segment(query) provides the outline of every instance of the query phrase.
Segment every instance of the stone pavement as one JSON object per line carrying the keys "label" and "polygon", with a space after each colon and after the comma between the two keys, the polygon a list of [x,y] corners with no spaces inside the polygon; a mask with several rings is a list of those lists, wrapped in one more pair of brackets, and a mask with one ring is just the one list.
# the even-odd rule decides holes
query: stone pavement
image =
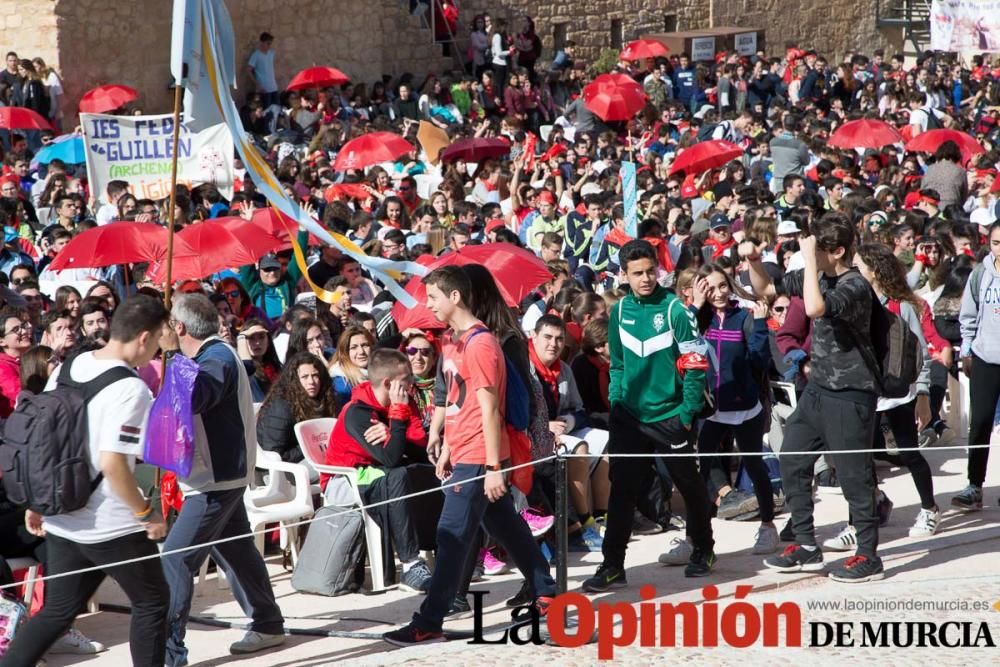
{"label": "stone pavement", "polygon": [[[767,571],[749,551],[757,525],[752,523],[714,522],[719,562],[711,577],[698,580],[684,579],[682,569],[657,566],[656,558],[676,532],[640,538],[631,543],[627,562],[630,587],[601,597],[600,602],[638,602],[641,584],[656,586],[656,602],[703,602],[702,585],[717,585],[719,614],[733,600],[737,584],[754,586],[746,600],[760,610],[765,603],[798,602],[803,622],[802,648],[764,648],[760,643],[746,648],[618,648],[613,655],[617,663],[644,665],[672,660],[707,665],[756,664],[789,659],[823,665],[861,659],[885,665],[947,665],[998,664],[1000,648],[808,648],[810,622],[854,621],[853,638],[860,643],[862,620],[973,622],[973,638],[980,622],[988,623],[994,642],[1000,645],[1000,612],[988,609],[1000,599],[1000,507],[996,506],[1000,488],[996,474],[988,476],[985,511],[966,515],[946,509],[940,533],[930,539],[911,539],[906,534],[919,508],[913,482],[904,469],[879,469],[883,488],[896,504],[889,525],[882,529],[880,552],[887,568],[886,580],[862,585],[840,584],[813,574],[783,575]],[[375,665],[442,665],[476,665],[535,666],[541,663],[578,666],[598,663],[596,643],[570,649],[546,646],[470,645],[462,641],[397,650],[375,639],[382,631],[408,620],[420,598],[394,590],[380,595],[351,595],[334,598],[297,594],[274,559],[268,559],[275,590],[290,628],[327,633],[362,633],[346,637],[291,636],[282,648],[247,658],[228,655],[227,646],[243,632],[190,623],[188,635],[192,664],[282,667],[340,664]],[[49,656],[49,665],[128,665],[127,618],[117,613],[102,612],[79,618],[78,628],[109,646],[109,651],[96,656]],[[926,454],[933,470],[938,503],[947,509],[951,495],[965,485],[965,455],[962,450],[930,451]],[[834,604],[845,600],[878,603],[930,602],[981,603],[985,611],[901,611],[894,609],[868,612],[809,608],[819,603]],[[193,614],[238,623],[245,622],[229,591],[218,589],[214,576],[202,586],[194,602]],[[490,590],[485,626],[500,627],[510,619],[501,602],[519,589],[519,576],[510,573],[475,585],[474,590]],[[819,539],[835,536],[847,515],[846,502],[838,496],[821,495],[815,509]],[[580,582],[599,565],[600,554],[570,555],[570,591],[579,591]],[[98,597],[102,602],[125,603],[120,593],[107,583]],[[451,630],[472,630],[472,619],[448,624]],[[827,554],[828,563],[849,554]],[[781,632],[779,647],[787,636]]]}

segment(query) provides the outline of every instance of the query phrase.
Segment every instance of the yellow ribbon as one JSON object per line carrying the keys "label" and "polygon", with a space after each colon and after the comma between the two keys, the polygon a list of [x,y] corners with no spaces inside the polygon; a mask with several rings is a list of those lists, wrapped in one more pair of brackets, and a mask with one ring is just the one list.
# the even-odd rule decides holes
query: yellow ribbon
{"label": "yellow ribbon", "polygon": [[[314,283],[309,276],[305,255],[297,240],[297,229],[291,226],[277,207],[271,207],[288,233],[296,263],[304,278],[318,299],[330,305],[337,305],[344,294],[343,290],[328,291]],[[345,237],[342,242],[350,243]],[[331,232],[335,237],[340,236],[335,233]]]}

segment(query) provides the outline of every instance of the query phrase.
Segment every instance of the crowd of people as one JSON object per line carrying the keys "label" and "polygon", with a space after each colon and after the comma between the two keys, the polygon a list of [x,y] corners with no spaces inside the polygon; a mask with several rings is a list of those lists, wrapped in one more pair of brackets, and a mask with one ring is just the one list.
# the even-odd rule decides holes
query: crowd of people
{"label": "crowd of people", "polygon": [[[988,444],[1000,391],[1000,245],[996,69],[982,56],[967,64],[948,54],[926,53],[909,66],[901,55],[847,53],[838,63],[790,44],[785,57],[718,55],[712,63],[693,63],[687,53],[616,66],[646,91],[648,104],[630,121],[607,123],[587,108],[580,91],[588,78],[570,43],[544,62],[529,19],[510,36],[503,21],[477,15],[472,23],[467,70],[303,92],[279,92],[272,63],[279,39],[265,32],[248,65],[257,88],[247,97],[242,118],[288,194],[370,255],[390,259],[440,258],[475,245],[512,244],[536,254],[549,278],[517,306],[509,305],[504,273],[475,265],[438,267],[422,279],[434,325],[402,327],[393,315],[394,297],[359,262],[333,247],[307,246],[308,267],[283,250],[252,264],[178,284],[169,314],[145,264],[53,271],[48,266],[78,233],[115,219],[184,227],[223,215],[247,216],[266,204],[240,163],[232,199],[210,185],[178,188],[174,221],[167,220],[167,202],[135,198],[122,180],[90,193],[82,167],[55,161],[36,169],[26,137],[10,136],[0,191],[5,240],[0,259],[0,418],[63,376],[83,382],[113,367],[136,368],[136,376],[105,389],[88,406],[93,471],[105,474],[84,509],[48,518],[5,503],[0,547],[5,558],[33,555],[53,574],[150,553],[164,536],[168,550],[250,532],[242,497],[253,476],[255,446],[308,466],[293,427],[308,419],[337,418],[324,463],[355,468],[365,503],[391,500],[449,480],[437,524],[435,567],[422,560],[415,505],[402,500],[375,514],[399,564],[399,585],[427,595],[411,624],[385,636],[397,646],[443,640],[442,622],[469,612],[468,583],[518,567],[526,581],[509,605],[535,604],[543,615],[556,588],[549,572],[557,486],[568,485],[570,552],[603,554],[603,563],[582,588],[594,594],[627,585],[624,561],[629,538],[685,527],[659,559],[693,577],[710,576],[716,561],[713,535],[731,521],[760,522],[751,550],[779,572],[824,570],[824,552],[849,556],[829,569],[837,581],[857,583],[883,578],[877,534],[892,518],[893,503],[879,488],[873,459],[908,468],[922,502],[908,535],[927,539],[943,528],[931,470],[918,449],[955,437]],[[163,373],[164,359],[176,352],[200,364],[193,400],[199,466],[180,483],[184,505],[169,529],[132,478],[143,418]],[[194,576],[208,555],[207,547],[111,570],[133,604],[131,647],[134,664],[188,664],[184,636]],[[417,145],[421,121],[443,128],[452,141],[472,137],[504,138],[508,157],[445,163],[419,149],[381,166],[338,173],[332,165],[342,144],[374,129],[396,132]],[[54,642],[81,653],[102,648],[69,627],[104,575],[93,573],[46,581],[45,603],[7,650],[8,664],[34,665]],[[284,625],[260,557],[248,538],[216,548],[251,625],[234,654],[281,645]],[[884,397],[872,343],[872,323],[883,309],[900,316],[918,340],[924,369],[904,397]],[[909,138],[943,127],[965,134],[984,150],[971,156],[954,140],[943,141],[932,153],[906,151],[900,143],[865,151],[833,148],[826,140],[844,121],[880,117]],[[713,137],[734,143],[745,152],[725,165],[691,174],[671,169],[683,152]],[[812,515],[814,493],[843,493],[851,509],[841,533],[817,544]],[[968,486],[948,501],[961,511],[981,510],[989,449],[968,452]],[[956,434],[941,415],[951,379],[969,376],[969,432]],[[630,233],[618,165],[637,161],[638,223]],[[540,460],[529,485],[503,474],[515,450]],[[328,500],[343,494],[339,479],[310,470]],[[574,453],[564,482],[549,456]],[[69,283],[43,294],[42,284],[93,281],[84,295]],[[14,69],[31,71],[11,53],[0,91]],[[671,513],[673,489],[684,498],[685,516]],[[760,452],[813,452],[767,462]],[[704,454],[659,459],[614,454]],[[317,299],[310,281],[335,297]],[[15,97],[32,86],[11,83]]]}

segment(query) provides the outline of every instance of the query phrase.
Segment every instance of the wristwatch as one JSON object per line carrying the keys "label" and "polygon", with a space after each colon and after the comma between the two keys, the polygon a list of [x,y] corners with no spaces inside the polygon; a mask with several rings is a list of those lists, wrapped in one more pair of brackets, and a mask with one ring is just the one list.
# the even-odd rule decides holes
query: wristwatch
{"label": "wristwatch", "polygon": [[499,464],[489,465],[491,464],[486,464],[485,467],[487,471],[492,472],[501,472],[502,468]]}

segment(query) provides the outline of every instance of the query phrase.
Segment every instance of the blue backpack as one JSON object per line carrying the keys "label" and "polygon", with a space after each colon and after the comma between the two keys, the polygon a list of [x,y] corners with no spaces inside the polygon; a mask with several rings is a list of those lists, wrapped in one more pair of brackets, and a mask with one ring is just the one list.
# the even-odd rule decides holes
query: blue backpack
{"label": "blue backpack", "polygon": [[[531,421],[529,392],[519,372],[508,357],[504,354],[506,370],[505,403],[505,422],[517,431],[527,431]],[[488,329],[478,329],[466,340],[466,346],[475,337],[483,333],[489,333]]]}

